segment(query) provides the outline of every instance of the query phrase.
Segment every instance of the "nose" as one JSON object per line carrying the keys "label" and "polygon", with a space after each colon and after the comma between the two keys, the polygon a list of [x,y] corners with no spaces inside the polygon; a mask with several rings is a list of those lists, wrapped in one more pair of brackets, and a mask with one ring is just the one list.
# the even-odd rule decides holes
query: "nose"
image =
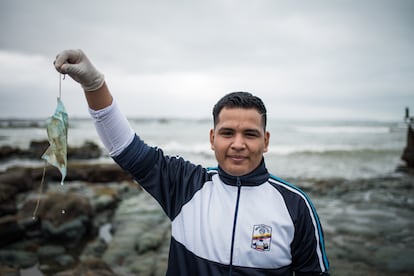
{"label": "nose", "polygon": [[233,150],[242,150],[246,147],[243,135],[239,134],[236,134],[234,137],[234,139],[231,146]]}

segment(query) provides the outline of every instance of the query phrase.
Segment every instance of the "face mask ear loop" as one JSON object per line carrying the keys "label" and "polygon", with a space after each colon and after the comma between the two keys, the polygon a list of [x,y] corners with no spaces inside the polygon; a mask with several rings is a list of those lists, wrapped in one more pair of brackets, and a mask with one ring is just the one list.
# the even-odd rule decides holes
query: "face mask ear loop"
{"label": "face mask ear loop", "polygon": [[[59,93],[58,98],[61,99],[61,95],[62,87],[61,83],[62,79],[62,74],[59,74]],[[65,75],[63,75],[63,80],[65,79]]]}
{"label": "face mask ear loop", "polygon": [[37,199],[35,208],[33,213],[32,218],[34,221],[36,218],[36,217],[40,203],[41,198],[42,194],[42,192],[45,176],[46,169],[47,163],[43,169],[43,172],[41,181],[38,193],[38,197]]}

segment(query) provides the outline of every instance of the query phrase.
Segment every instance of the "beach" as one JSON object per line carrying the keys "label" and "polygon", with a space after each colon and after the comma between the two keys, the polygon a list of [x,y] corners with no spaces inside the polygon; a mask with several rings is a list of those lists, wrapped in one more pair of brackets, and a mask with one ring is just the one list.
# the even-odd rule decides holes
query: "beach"
{"label": "beach", "polygon": [[[102,146],[90,119],[69,119],[68,143],[71,148],[66,182],[61,186],[58,170],[47,165],[42,190],[40,185],[45,164],[40,158],[47,137],[44,119],[16,120],[0,119],[0,146],[2,153],[0,161],[1,221],[0,263],[3,275],[57,275],[70,275],[76,270],[95,269],[95,275],[164,275],[168,258],[169,222],[156,202],[128,175],[115,165]],[[271,134],[269,150],[264,156],[269,172],[299,187],[307,193],[317,209],[325,235],[325,244],[331,267],[331,275],[414,275],[414,172],[404,167],[401,157],[406,141],[406,126],[403,122],[373,121],[291,121],[270,119],[267,127]],[[208,133],[213,124],[207,119],[193,120],[170,118],[156,119],[130,118],[132,128],[150,145],[160,147],[169,155],[177,155],[209,168],[217,165],[209,144]],[[39,215],[33,220],[33,211],[39,198]]]}

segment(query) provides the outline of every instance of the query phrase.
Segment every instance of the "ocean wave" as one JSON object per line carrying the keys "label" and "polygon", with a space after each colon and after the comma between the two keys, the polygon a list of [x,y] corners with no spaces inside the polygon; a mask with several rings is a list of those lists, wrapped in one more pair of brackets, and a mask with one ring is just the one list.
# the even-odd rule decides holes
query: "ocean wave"
{"label": "ocean wave", "polygon": [[365,134],[381,134],[388,133],[393,129],[389,126],[357,126],[353,125],[347,126],[341,125],[343,126],[294,126],[293,129],[296,132],[302,133],[325,134]]}
{"label": "ocean wave", "polygon": [[[400,155],[402,152],[402,148],[397,145],[389,144],[391,145],[383,145],[379,147],[373,144],[371,148],[366,145],[357,146],[351,145],[295,145],[270,145],[268,151],[264,154],[269,157],[282,156],[291,157],[300,156],[315,156],[326,157],[363,156]],[[157,146],[162,149],[169,155],[175,154],[182,155],[200,155],[206,157],[214,157],[214,152],[212,151],[209,143],[185,143],[177,141],[170,141],[170,142],[163,144]]]}
{"label": "ocean wave", "polygon": [[0,128],[9,128],[13,129],[18,128],[45,128],[46,126],[46,119],[0,119]]}
{"label": "ocean wave", "polygon": [[401,153],[402,149],[398,147],[392,145],[379,148],[374,145],[371,147],[362,146],[340,145],[305,145],[301,146],[291,145],[287,145],[285,146],[273,146],[269,147],[267,154],[274,155],[288,156],[301,155],[316,155],[335,156],[352,155],[377,154],[375,155],[388,154]]}

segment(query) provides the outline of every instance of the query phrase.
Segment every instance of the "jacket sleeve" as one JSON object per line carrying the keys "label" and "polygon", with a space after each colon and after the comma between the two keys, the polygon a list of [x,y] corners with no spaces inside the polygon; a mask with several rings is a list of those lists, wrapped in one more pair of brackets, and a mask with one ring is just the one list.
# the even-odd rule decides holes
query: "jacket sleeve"
{"label": "jacket sleeve", "polygon": [[193,164],[180,157],[174,157],[166,156],[161,149],[148,146],[136,135],[134,139],[122,153],[113,158],[122,168],[132,174],[135,180],[158,201],[164,211],[171,220],[180,212],[182,206],[191,199],[195,192],[199,190],[209,177],[206,169],[198,165]]}
{"label": "jacket sleeve", "polygon": [[307,196],[304,193],[302,198],[298,202],[297,216],[294,220],[295,226],[295,232],[294,239],[291,245],[292,259],[292,268],[296,275],[328,275],[329,264],[327,258],[325,250],[323,232],[316,210]]}
{"label": "jacket sleeve", "polygon": [[294,225],[294,236],[291,242],[291,252],[292,260],[291,267],[296,275],[329,275],[329,264],[325,250],[324,239],[322,228],[317,212],[313,204],[307,195],[300,189],[296,186],[282,179],[272,176],[280,184],[275,186],[280,192],[284,199]]}

